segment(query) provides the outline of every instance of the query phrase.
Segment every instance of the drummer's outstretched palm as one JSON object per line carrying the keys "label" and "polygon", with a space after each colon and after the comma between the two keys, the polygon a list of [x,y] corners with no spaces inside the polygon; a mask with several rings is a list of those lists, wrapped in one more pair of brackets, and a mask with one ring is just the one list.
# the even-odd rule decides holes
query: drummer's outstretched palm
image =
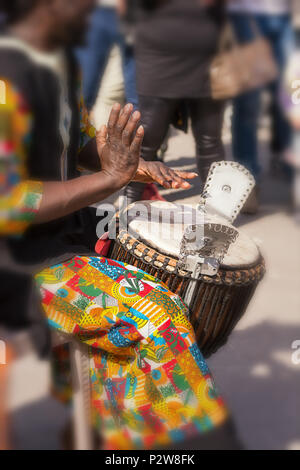
{"label": "drummer's outstretched palm", "polygon": [[148,162],[141,159],[139,165],[136,175],[134,179],[136,181],[147,183],[155,182],[167,189],[188,189],[192,186],[185,180],[189,179],[193,179],[197,177],[197,173],[174,170],[168,167],[162,162]]}
{"label": "drummer's outstretched palm", "polygon": [[142,126],[137,128],[141,116],[138,110],[132,114],[133,108],[133,104],[128,104],[122,110],[120,104],[115,104],[112,109],[107,126],[103,126],[97,134],[97,147],[102,169],[112,180],[112,184],[116,183],[117,186],[125,186],[133,179],[137,171],[139,163],[142,143],[144,135],[144,130]]}

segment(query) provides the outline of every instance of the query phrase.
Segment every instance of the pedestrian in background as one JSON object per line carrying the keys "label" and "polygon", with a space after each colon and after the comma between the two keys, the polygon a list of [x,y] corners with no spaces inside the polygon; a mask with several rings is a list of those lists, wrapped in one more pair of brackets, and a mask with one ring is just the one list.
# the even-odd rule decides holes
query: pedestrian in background
{"label": "pedestrian in background", "polygon": [[[246,43],[253,40],[258,33],[270,41],[275,58],[281,72],[283,72],[292,38],[291,10],[292,6],[291,0],[228,0],[228,7],[230,20],[234,30],[235,36],[240,43]],[[261,107],[260,105],[261,89],[258,89],[245,93],[234,100],[233,107],[232,139],[234,159],[247,167],[259,183],[260,173],[260,167],[258,151],[258,124]],[[267,87],[271,98],[270,109],[272,131],[271,136],[271,166],[276,167],[285,150],[289,147],[291,136],[291,129],[279,103],[279,95],[282,73],[279,78]],[[246,211],[254,214],[258,208],[258,196],[256,190],[248,201]]]}
{"label": "pedestrian in background", "polygon": [[[218,0],[207,2],[196,0],[149,0],[140,2],[144,15],[137,25],[136,36],[137,86],[142,122],[145,129],[145,138],[142,150],[143,158],[148,161],[157,159],[157,153],[165,139],[170,125],[173,121],[179,108],[186,110],[192,121],[192,127],[196,145],[196,157],[198,169],[201,179],[205,182],[211,162],[224,159],[224,151],[221,137],[224,104],[211,98],[209,74],[209,66],[218,49],[219,41],[222,28],[224,3]],[[144,188],[142,184],[131,183],[125,192],[130,203],[141,199]]]}
{"label": "pedestrian in background", "polygon": [[[85,102],[89,111],[91,111],[96,101],[99,90],[107,65],[110,65],[110,73],[102,90],[101,101],[104,102],[108,100],[109,110],[114,102],[119,101],[125,101],[130,102],[137,108],[137,100],[135,76],[135,63],[132,44],[129,44],[121,31],[120,15],[123,15],[125,2],[124,0],[97,0],[97,6],[92,14],[88,32],[86,38],[86,44],[77,50],[77,56],[81,66],[83,77],[83,93]],[[98,121],[105,125],[108,116],[104,116],[104,118],[98,117]],[[121,68],[118,63],[119,56],[121,56]],[[125,90],[121,90],[123,81]],[[122,71],[123,77],[120,76]]]}

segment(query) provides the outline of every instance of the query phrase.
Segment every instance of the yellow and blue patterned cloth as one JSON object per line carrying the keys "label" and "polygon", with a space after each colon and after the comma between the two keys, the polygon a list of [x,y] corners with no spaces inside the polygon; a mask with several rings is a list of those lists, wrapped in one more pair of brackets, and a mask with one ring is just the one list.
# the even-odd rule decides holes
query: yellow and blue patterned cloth
{"label": "yellow and blue patterned cloth", "polygon": [[227,410],[214,385],[206,363],[196,343],[193,329],[187,318],[187,308],[179,297],[168,290],[166,286],[157,279],[134,267],[101,257],[75,257],[69,261],[45,270],[36,276],[42,297],[42,304],[52,327],[74,336],[89,346],[91,358],[90,372],[94,424],[101,431],[106,449],[118,449],[155,448],[169,445],[208,431],[223,423],[227,417]]}

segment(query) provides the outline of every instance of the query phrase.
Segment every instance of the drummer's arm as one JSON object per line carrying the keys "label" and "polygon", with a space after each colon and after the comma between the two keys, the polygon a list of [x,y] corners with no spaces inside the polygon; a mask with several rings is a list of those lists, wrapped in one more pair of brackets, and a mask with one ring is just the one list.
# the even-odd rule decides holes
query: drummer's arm
{"label": "drummer's arm", "polygon": [[66,182],[42,182],[29,180],[26,176],[26,160],[28,148],[28,142],[31,136],[31,122],[35,119],[29,108],[25,106],[25,98],[16,93],[13,87],[8,84],[10,101],[7,106],[0,107],[0,236],[9,236],[23,233],[29,225],[43,223],[63,217],[80,209],[104,199],[131,181],[137,170],[144,132],[142,126],[136,130],[140,116],[139,112],[131,117],[132,107],[125,109],[121,114],[119,105],[112,110],[109,122],[109,144],[102,148],[103,137],[99,133],[98,144],[98,150],[102,170],[92,175],[83,176]]}
{"label": "drummer's arm", "polygon": [[[96,153],[100,163],[101,170],[89,175],[83,176],[64,182],[49,182],[44,184],[43,198],[35,222],[40,223],[59,218],[102,200],[119,190],[131,181],[136,173],[139,162],[139,157],[145,129],[141,126],[137,128],[140,117],[139,111],[132,114],[133,106],[128,104],[122,111],[120,105],[116,104],[112,109],[107,127],[103,127],[96,137],[96,142],[87,145],[96,145]],[[92,148],[95,153],[95,147]]]}

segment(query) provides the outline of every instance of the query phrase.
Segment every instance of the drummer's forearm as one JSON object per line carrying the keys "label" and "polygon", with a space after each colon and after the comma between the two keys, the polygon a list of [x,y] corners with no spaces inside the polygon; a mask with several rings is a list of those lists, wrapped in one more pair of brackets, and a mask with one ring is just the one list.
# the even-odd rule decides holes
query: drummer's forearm
{"label": "drummer's forearm", "polygon": [[121,188],[119,181],[112,177],[103,171],[90,175],[84,176],[64,182],[47,182],[43,184],[43,195],[41,204],[38,212],[33,223],[38,224],[48,222],[63,217],[83,208],[96,203],[106,198]]}

